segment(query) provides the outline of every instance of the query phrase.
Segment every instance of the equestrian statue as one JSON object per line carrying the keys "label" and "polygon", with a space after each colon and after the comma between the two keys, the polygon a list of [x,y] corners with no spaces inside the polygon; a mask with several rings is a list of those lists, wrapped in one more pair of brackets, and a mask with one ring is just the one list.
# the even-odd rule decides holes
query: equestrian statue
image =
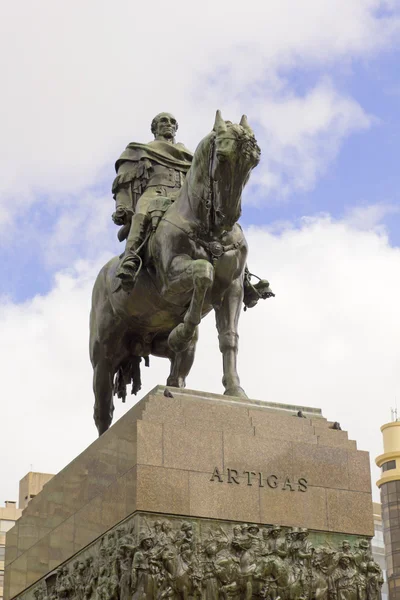
{"label": "equestrian statue", "polygon": [[243,189],[260,158],[260,149],[245,115],[238,124],[223,120],[218,110],[213,129],[199,144],[194,154],[174,139],[179,124],[170,113],[161,113],[154,118],[151,127],[155,140],[147,144],[130,143],[116,163],[117,175],[113,184],[116,209],[112,216],[114,223],[120,226],[118,237],[120,241],[127,240],[123,256],[111,259],[101,270],[94,285],[90,321],[90,356],[94,371],[94,419],[100,435],[110,427],[114,411],[113,394],[125,401],[127,385],[132,385],[132,393],[136,394],[141,388],[140,363],[143,358],[147,366],[151,355],[168,358],[172,364],[166,385],[183,388],[193,363],[199,322],[214,308],[220,348],[223,359],[223,384],[226,395],[246,397],[237,373],[238,323],[242,302],[245,310],[256,305],[259,299],[273,296],[268,281],[261,279],[253,286],[246,262],[248,249],[244,234],[238,222],[241,212],[241,198]]}

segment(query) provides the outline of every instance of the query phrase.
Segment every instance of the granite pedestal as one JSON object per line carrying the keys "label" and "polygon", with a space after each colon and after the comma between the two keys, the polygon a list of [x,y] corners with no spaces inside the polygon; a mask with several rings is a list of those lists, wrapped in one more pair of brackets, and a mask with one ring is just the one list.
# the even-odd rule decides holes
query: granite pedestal
{"label": "granite pedestal", "polygon": [[[58,566],[66,565],[66,575],[89,560],[94,548],[106,548],[106,540],[126,536],[139,548],[146,527],[154,542],[156,529],[164,522],[171,538],[177,540],[190,529],[198,544],[207,544],[207,535],[216,540],[218,531],[223,531],[226,538],[225,546],[231,544],[235,524],[244,532],[250,522],[261,537],[262,526],[277,524],[290,536],[291,528],[307,528],[314,543],[340,545],[345,538],[355,545],[374,534],[369,460],[368,453],[358,450],[345,431],[335,429],[321,414],[320,410],[302,406],[283,405],[170,388],[173,397],[164,396],[164,387],[160,386],[150,392],[106,432],[49,482],[29,504],[14,528],[8,532],[6,542],[4,599],[54,596]],[[122,592],[104,593],[104,597],[123,597]],[[90,596],[76,592],[70,593],[79,600]],[[191,552],[191,543],[185,542]]]}

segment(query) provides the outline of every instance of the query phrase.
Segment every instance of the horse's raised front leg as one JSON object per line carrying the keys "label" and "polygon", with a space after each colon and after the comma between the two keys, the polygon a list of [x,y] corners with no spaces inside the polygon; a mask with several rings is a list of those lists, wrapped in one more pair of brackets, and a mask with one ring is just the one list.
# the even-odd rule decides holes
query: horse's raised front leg
{"label": "horse's raised front leg", "polygon": [[170,347],[175,353],[179,353],[188,349],[195,335],[197,326],[201,320],[203,306],[206,293],[209,287],[212,285],[214,277],[214,268],[208,261],[201,259],[189,261],[189,265],[186,260],[182,265],[186,265],[182,270],[180,284],[181,288],[186,290],[193,289],[190,305],[184,317],[183,322],[173,329],[169,336],[168,342]]}
{"label": "horse's raised front leg", "polygon": [[225,389],[224,395],[240,397],[247,397],[244,391],[240,386],[240,382],[237,370],[238,336],[238,323],[243,297],[243,287],[242,278],[235,279],[225,293],[221,306],[215,310],[216,314],[216,324],[218,332],[219,342],[219,347],[223,357],[223,377],[222,382]]}
{"label": "horse's raised front leg", "polygon": [[171,360],[171,367],[170,374],[167,380],[167,385],[182,388],[186,387],[186,378],[190,371],[193,365],[195,355],[195,351],[198,338],[198,327],[196,327],[194,335],[188,347],[184,352],[176,353],[175,352]]}
{"label": "horse's raised front leg", "polygon": [[173,352],[169,346],[167,337],[163,338],[157,338],[153,341],[152,348],[152,355],[170,359],[171,363],[170,373],[166,382],[167,386],[182,388],[186,387],[186,378],[192,367],[194,360],[196,346],[198,338],[198,328],[196,328],[194,335],[187,349],[183,352],[177,353]]}

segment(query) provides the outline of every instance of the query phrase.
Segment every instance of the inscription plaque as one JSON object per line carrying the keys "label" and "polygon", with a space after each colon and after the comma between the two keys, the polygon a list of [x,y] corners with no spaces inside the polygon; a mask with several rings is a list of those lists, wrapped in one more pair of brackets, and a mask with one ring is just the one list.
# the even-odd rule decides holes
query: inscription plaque
{"label": "inscription plaque", "polygon": [[220,483],[224,483],[240,485],[241,483],[249,486],[268,487],[274,489],[279,488],[283,490],[306,492],[308,488],[308,481],[303,477],[296,479],[287,476],[281,477],[274,474],[265,475],[264,473],[247,470],[242,471],[232,468],[227,468],[226,474],[219,468],[215,467],[211,476],[210,481],[216,481]]}

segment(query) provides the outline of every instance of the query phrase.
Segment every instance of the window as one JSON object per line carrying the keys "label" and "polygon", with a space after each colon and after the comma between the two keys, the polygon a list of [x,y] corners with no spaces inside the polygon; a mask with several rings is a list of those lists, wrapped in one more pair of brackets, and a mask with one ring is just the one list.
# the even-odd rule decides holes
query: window
{"label": "window", "polygon": [[15,522],[16,521],[4,520],[0,520],[0,533],[5,533],[7,532],[14,526]]}
{"label": "window", "polygon": [[382,472],[384,472],[388,470],[396,469],[396,460],[390,460],[392,461],[388,461],[382,464]]}

